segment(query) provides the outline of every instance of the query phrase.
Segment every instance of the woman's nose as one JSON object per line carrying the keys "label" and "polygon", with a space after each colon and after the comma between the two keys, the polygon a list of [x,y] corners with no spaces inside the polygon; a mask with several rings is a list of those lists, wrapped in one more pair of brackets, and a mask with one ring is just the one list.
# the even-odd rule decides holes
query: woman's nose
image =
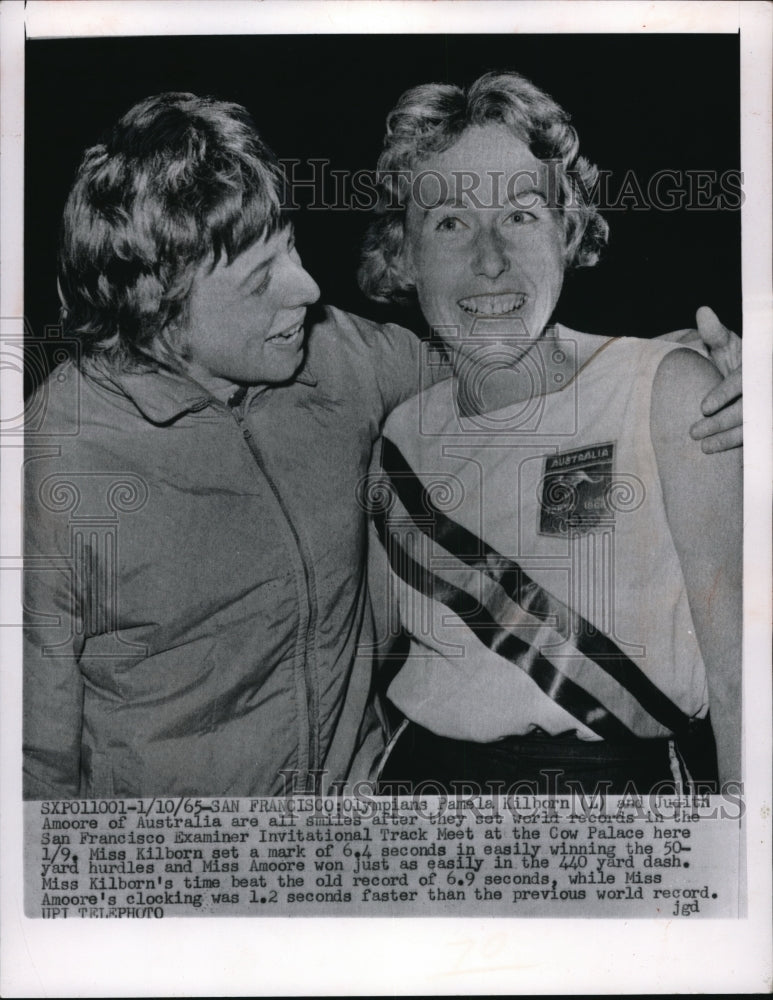
{"label": "woman's nose", "polygon": [[473,264],[475,273],[491,279],[495,279],[510,269],[510,261],[505,243],[501,235],[496,230],[480,232],[476,241],[475,256]]}
{"label": "woman's nose", "polygon": [[299,305],[311,305],[319,299],[321,293],[319,287],[311,275],[302,264],[300,258],[297,254],[293,262],[293,270],[291,283],[292,293],[296,299]]}

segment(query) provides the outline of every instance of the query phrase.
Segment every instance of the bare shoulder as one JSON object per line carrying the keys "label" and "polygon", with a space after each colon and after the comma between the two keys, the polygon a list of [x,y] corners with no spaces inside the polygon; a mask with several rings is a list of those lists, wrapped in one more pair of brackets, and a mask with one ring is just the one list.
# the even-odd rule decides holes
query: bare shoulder
{"label": "bare shoulder", "polygon": [[739,505],[742,478],[741,449],[736,449],[713,454],[703,453],[699,441],[691,437],[689,428],[701,418],[700,402],[721,379],[721,375],[707,359],[688,349],[678,349],[667,354],[659,364],[652,386],[650,421],[651,439],[660,476],[667,513],[673,529],[680,524],[691,526],[685,535],[690,537],[690,545],[699,545],[701,540],[691,533],[702,521],[703,516],[710,517],[716,513],[714,506],[719,501],[729,510]]}
{"label": "bare shoulder", "polygon": [[718,370],[706,357],[687,347],[672,350],[664,356],[658,367],[655,378],[654,389],[665,390],[672,386],[699,391],[722,380]]}
{"label": "bare shoulder", "polygon": [[[651,403],[651,426],[654,444],[659,439],[671,436],[675,433],[684,434],[691,425],[701,418],[700,402],[711,389],[721,381],[721,375],[710,361],[695,351],[686,348],[673,350],[664,356],[659,365],[653,381]],[[695,441],[696,446],[700,451],[700,443]]]}

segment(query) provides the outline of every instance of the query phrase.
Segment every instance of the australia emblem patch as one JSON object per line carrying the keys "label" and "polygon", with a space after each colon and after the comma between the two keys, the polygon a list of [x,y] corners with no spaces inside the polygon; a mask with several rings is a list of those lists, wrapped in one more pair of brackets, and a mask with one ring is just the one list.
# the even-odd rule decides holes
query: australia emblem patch
{"label": "australia emblem patch", "polygon": [[542,477],[539,489],[540,515],[539,533],[546,535],[561,535],[569,532],[582,534],[596,530],[614,528],[615,509],[611,501],[610,489],[613,481],[615,443],[604,443],[545,457]]}

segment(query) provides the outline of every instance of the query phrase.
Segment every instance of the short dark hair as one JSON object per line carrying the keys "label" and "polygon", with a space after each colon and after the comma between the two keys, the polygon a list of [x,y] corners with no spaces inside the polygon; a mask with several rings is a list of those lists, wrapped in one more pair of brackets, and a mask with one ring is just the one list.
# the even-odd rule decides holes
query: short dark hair
{"label": "short dark hair", "polygon": [[454,85],[430,83],[407,90],[387,117],[384,144],[378,163],[378,190],[377,217],[366,234],[358,279],[363,292],[376,301],[391,301],[406,297],[414,286],[402,265],[402,250],[409,185],[400,184],[400,173],[411,172],[429,155],[449,149],[469,127],[493,123],[502,124],[527,143],[534,156],[544,161],[558,161],[557,206],[562,216],[566,240],[566,260],[568,268],[595,265],[607,239],[608,226],[588,197],[599,174],[596,167],[579,154],[579,140],[567,114],[548,94],[514,71],[485,73],[466,90]]}
{"label": "short dark hair", "polygon": [[84,355],[100,353],[121,366],[146,366],[151,360],[153,340],[171,323],[183,315],[196,269],[210,253],[216,263],[224,254],[228,262],[261,237],[268,237],[285,224],[282,212],[283,178],[275,156],[261,139],[247,111],[242,106],[188,93],[161,93],[132,106],[100,143],[86,150],[65,207],[60,245],[59,284],[63,323],[68,334],[79,339]]}

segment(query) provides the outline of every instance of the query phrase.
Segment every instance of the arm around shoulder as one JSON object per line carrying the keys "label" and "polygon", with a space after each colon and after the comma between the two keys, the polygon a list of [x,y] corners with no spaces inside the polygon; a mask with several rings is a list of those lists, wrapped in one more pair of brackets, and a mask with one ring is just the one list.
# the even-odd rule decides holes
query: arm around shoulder
{"label": "arm around shoulder", "polygon": [[685,580],[689,604],[707,674],[711,715],[717,744],[720,781],[741,780],[742,529],[743,519],[741,452],[736,450],[707,455],[689,433],[697,404],[721,379],[713,365],[691,350],[675,350],[662,359],[653,384],[650,427],[662,488],[667,518]]}
{"label": "arm around shoulder", "polygon": [[422,387],[422,345],[417,335],[408,329],[389,322],[380,328],[380,342],[378,346],[376,374],[387,415],[400,404],[418,393]]}

